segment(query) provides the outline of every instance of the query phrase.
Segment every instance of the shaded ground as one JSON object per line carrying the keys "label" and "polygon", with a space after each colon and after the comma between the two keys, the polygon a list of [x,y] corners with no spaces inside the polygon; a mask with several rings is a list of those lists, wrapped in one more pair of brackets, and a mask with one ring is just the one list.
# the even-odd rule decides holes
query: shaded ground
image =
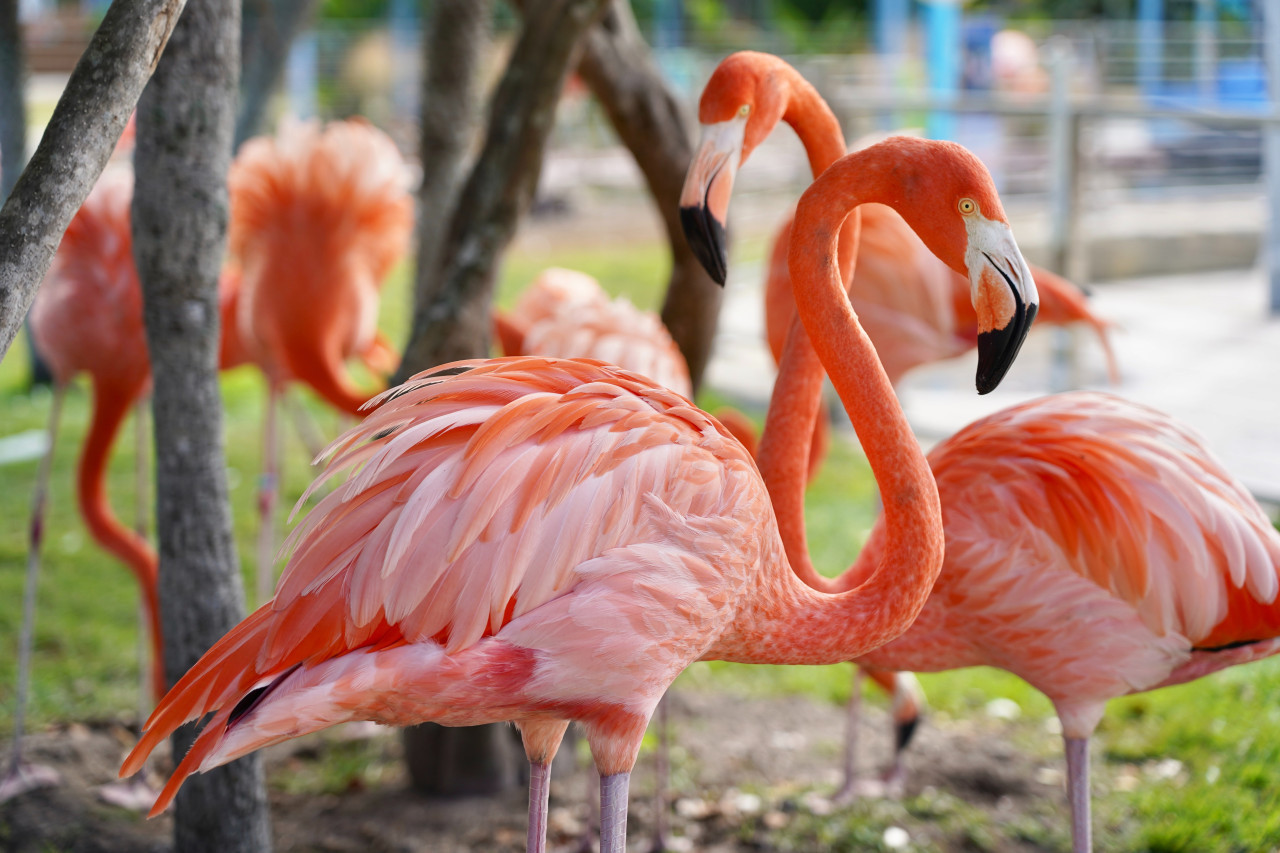
{"label": "shaded ground", "polygon": [[[878,849],[1030,851],[1064,848],[1066,819],[1057,738],[1038,723],[983,719],[960,722],[936,720],[922,727],[911,754],[911,782],[902,801],[869,801],[837,808],[825,797],[834,789],[843,718],[840,708],[801,697],[759,698],[685,691],[674,694],[672,717],[678,744],[673,755],[675,793],[671,810],[673,849],[719,851]],[[336,851],[523,851],[525,791],[517,790],[494,800],[426,801],[408,792],[399,757],[399,738],[390,731],[367,727],[297,741],[267,751],[276,844],[279,850]],[[32,738],[27,755],[62,772],[66,785],[34,792],[0,807],[0,848],[17,851],[147,851],[168,849],[170,819],[145,820],[100,802],[94,788],[110,779],[132,735],[119,723],[98,723],[42,732]],[[552,789],[551,843],[556,851],[574,851],[586,811],[587,772],[558,766]],[[645,850],[654,817],[652,761],[645,755],[632,783],[631,849]],[[881,766],[889,756],[885,712],[872,706],[863,733],[867,763]]]}

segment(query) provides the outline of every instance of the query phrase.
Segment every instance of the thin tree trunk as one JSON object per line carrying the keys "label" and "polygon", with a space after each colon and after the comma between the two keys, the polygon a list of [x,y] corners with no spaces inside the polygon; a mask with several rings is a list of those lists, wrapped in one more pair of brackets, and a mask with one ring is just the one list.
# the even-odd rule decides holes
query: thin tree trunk
{"label": "thin tree trunk", "polygon": [[430,302],[416,306],[411,334],[396,381],[417,371],[451,360],[486,356],[489,350],[491,300],[498,262],[514,234],[518,219],[527,211],[537,184],[546,140],[554,121],[556,104],[571,65],[569,60],[581,36],[597,17],[606,0],[543,0],[526,4],[523,30],[492,101],[485,145],[460,196],[446,237],[440,285]]}
{"label": "thin tree trunk", "polygon": [[244,17],[241,30],[243,55],[240,105],[235,131],[234,148],[238,149],[244,141],[260,132],[267,104],[279,86],[290,48],[297,34],[310,17],[316,0],[244,0]]}
{"label": "thin tree trunk", "polygon": [[[237,0],[190,0],[172,43],[138,106],[136,163],[137,179],[133,208],[134,249],[144,296],[144,314],[153,369],[161,613],[165,644],[165,672],[171,682],[178,678],[218,639],[244,616],[244,602],[233,539],[222,440],[221,406],[216,373],[219,333],[217,282],[225,245],[228,214],[226,175],[230,162],[239,66],[239,6]],[[269,851],[270,831],[261,764],[256,754],[189,780],[177,796],[174,846],[176,851]],[[194,738],[194,726],[186,726],[173,736],[174,755],[184,755]]]}
{"label": "thin tree trunk", "polygon": [[49,268],[63,233],[105,166],[144,87],[156,65],[183,8],[185,0],[114,0],[73,72],[35,152],[0,211],[0,358],[7,352]]}
{"label": "thin tree trunk", "polygon": [[671,90],[655,66],[626,0],[610,0],[603,19],[586,34],[578,71],[607,114],[620,139],[629,148],[641,170],[665,228],[672,252],[672,268],[661,316],[686,359],[695,392],[699,388],[711,351],[724,290],[709,277],[689,248],[679,221],[679,196],[693,152],[692,122],[678,96]]}
{"label": "thin tree trunk", "polygon": [[[417,227],[418,248],[414,308],[429,306],[436,297],[441,285],[444,238],[455,211],[469,147],[478,129],[481,110],[480,69],[490,38],[491,0],[436,0],[429,25],[423,36],[424,51],[420,153],[423,174],[418,196]],[[395,381],[408,379],[407,372]]]}

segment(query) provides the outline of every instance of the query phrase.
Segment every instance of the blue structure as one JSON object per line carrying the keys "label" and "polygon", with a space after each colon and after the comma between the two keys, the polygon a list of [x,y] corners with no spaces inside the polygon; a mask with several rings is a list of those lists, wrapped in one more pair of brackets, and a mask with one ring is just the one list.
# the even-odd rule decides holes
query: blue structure
{"label": "blue structure", "polygon": [[[929,93],[942,100],[954,100],[960,87],[962,67],[961,62],[961,0],[930,0],[921,4],[925,36],[926,64]],[[955,134],[955,114],[948,111],[933,111],[928,117],[926,124],[926,135],[935,139],[953,139]]]}

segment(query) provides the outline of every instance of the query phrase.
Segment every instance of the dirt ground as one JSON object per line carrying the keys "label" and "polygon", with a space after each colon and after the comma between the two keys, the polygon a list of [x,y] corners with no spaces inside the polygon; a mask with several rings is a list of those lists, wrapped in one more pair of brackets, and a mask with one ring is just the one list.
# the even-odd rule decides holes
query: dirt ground
{"label": "dirt ground", "polygon": [[[863,801],[847,807],[833,806],[828,797],[840,779],[836,770],[844,722],[841,708],[799,697],[758,698],[680,690],[672,695],[674,791],[670,798],[671,850],[711,851],[899,849],[1034,851],[1058,848],[1067,823],[1057,739],[1039,723],[1013,723],[988,716],[966,721],[927,720],[911,751],[905,801]],[[385,851],[395,853],[523,850],[526,800],[523,788],[493,799],[425,800],[409,791],[399,755],[400,741],[394,732],[370,726],[301,739],[266,751],[276,849],[295,851]],[[0,848],[15,851],[159,851],[169,848],[170,818],[146,820],[100,801],[96,788],[110,780],[134,735],[120,723],[108,722],[46,730],[31,737],[27,757],[60,771],[64,785],[31,792],[0,806]],[[574,851],[587,811],[588,772],[558,763],[552,786],[550,846],[559,853]],[[654,816],[652,755],[646,752],[632,777],[630,849],[648,851]],[[869,706],[862,729],[865,766],[882,767],[889,757],[886,712]],[[347,772],[318,774],[326,750],[336,750],[322,766],[351,765]],[[992,833],[989,827],[1021,824],[1032,832]]]}

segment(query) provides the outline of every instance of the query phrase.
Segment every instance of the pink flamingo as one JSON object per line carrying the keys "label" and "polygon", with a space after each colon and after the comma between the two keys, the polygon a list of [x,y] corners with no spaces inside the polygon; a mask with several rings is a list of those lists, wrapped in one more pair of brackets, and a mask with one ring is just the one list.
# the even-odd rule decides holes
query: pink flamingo
{"label": "pink flamingo", "polygon": [[[162,701],[121,772],[131,772],[162,739],[187,720],[213,715],[156,802],[163,810],[185,777],[271,743],[351,719],[462,724],[512,720],[520,727],[531,763],[529,848],[545,849],[547,765],[570,719],[582,722],[601,777],[603,851],[624,850],[627,781],[652,709],[678,672],[697,658],[812,665],[864,653],[897,635],[913,618],[941,562],[941,529],[932,478],[870,343],[858,326],[833,265],[839,225],[859,199],[848,191],[867,165],[896,154],[874,147],[846,169],[832,169],[807,192],[797,214],[814,260],[796,271],[798,309],[862,439],[883,494],[888,531],[882,566],[859,589],[831,597],[802,584],[786,563],[767,493],[749,455],[715,420],[653,381],[597,362],[529,357],[458,363],[425,373],[379,397],[364,421],[335,443],[333,461],[316,483],[355,467],[348,482],[325,497],[291,536],[292,553],[274,598],[220,640]],[[982,164],[957,145],[918,141],[916,155],[898,173],[902,180],[922,182],[922,193],[899,209],[929,237],[929,245],[984,292],[1026,267],[1000,216],[993,185]],[[721,103],[743,139],[751,103]],[[956,199],[982,206],[990,222],[967,220]]]}
{"label": "pink flamingo", "polygon": [[[37,295],[30,316],[31,333],[54,378],[54,399],[50,414],[49,445],[39,469],[32,513],[23,622],[21,626],[14,753],[8,773],[0,788],[0,801],[32,788],[56,782],[57,777],[47,768],[27,766],[20,760],[34,618],[34,601],[49,476],[63,396],[77,373],[89,373],[94,408],[77,469],[77,495],[80,512],[94,540],[128,567],[140,586],[142,630],[150,637],[150,687],[158,698],[165,690],[157,590],[157,555],[142,535],[120,524],[105,494],[107,464],[115,437],[132,407],[143,417],[141,404],[150,383],[150,367],[142,315],[141,291],[132,256],[130,212],[133,185],[131,168],[117,164],[106,171],[68,226],[59,247],[52,270]],[[131,786],[124,787],[117,802],[136,805]],[[141,666],[147,669],[143,652]]]}
{"label": "pink flamingo", "polygon": [[337,409],[356,417],[369,395],[355,385],[346,371],[345,360],[357,355],[390,367],[395,356],[376,330],[380,286],[407,248],[413,215],[404,162],[391,139],[365,121],[353,120],[327,124],[302,123],[285,126],[276,137],[260,137],[244,143],[228,175],[231,210],[228,244],[236,287],[224,299],[224,369],[246,358],[262,368],[268,383],[263,472],[259,496],[258,596],[264,602],[270,593],[279,451],[276,423],[276,401],[287,383],[302,382]]}

